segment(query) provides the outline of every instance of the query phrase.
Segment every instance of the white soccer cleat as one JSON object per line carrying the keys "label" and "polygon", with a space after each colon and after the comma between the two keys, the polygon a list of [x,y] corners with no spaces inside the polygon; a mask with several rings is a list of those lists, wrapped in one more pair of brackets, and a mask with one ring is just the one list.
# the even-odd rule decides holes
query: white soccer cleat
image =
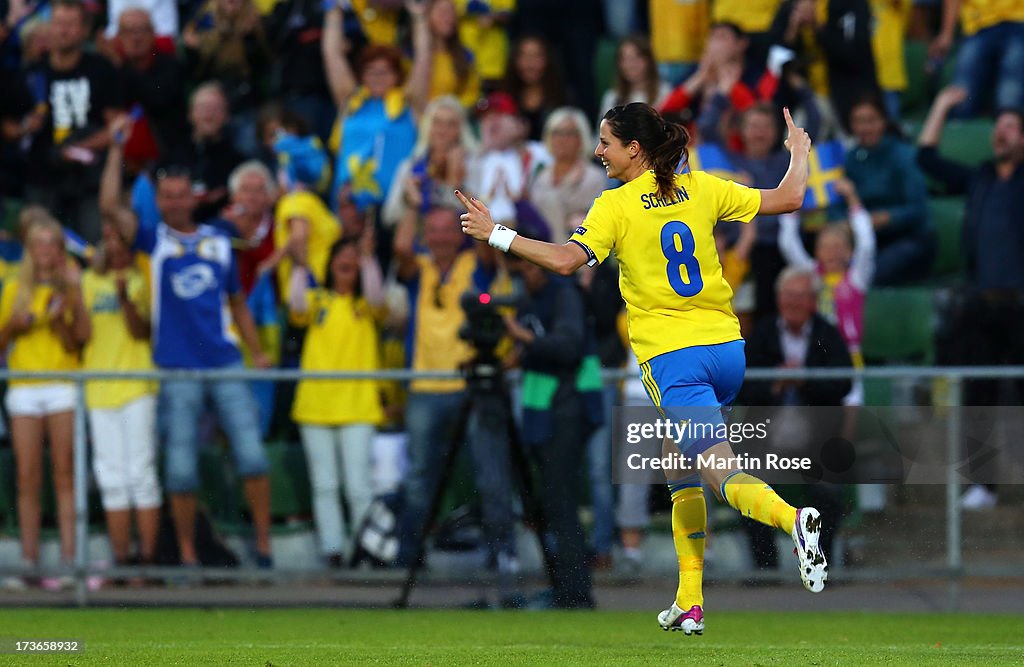
{"label": "white soccer cleat", "polygon": [[815,508],[805,507],[797,510],[796,519],[792,537],[799,562],[801,580],[805,588],[814,594],[823,590],[828,577],[828,568],[825,556],[820,546],[821,518],[820,514]]}
{"label": "white soccer cleat", "polygon": [[685,612],[674,603],[671,607],[659,613],[658,622],[664,631],[683,631],[685,635],[702,635],[704,628],[703,612],[701,607],[697,605],[692,606],[689,611]]}

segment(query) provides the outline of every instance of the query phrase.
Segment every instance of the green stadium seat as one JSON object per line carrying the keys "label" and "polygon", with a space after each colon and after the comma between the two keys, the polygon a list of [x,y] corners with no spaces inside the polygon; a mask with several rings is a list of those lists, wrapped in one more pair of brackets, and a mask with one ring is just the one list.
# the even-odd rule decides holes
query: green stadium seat
{"label": "green stadium seat", "polygon": [[929,199],[928,206],[930,218],[936,232],[937,242],[937,249],[936,256],[932,271],[933,276],[946,276],[961,272],[964,268],[962,249],[963,214],[965,201],[963,197],[934,197]]}
{"label": "green stadium seat", "polygon": [[2,200],[2,206],[0,206],[0,230],[8,231],[8,234],[15,235],[17,232],[17,223],[22,205],[21,200],[8,198]]}
{"label": "green stadium seat", "polygon": [[901,110],[904,116],[912,115],[927,109],[929,105],[928,84],[928,75],[924,70],[927,59],[927,53],[928,43],[921,41],[909,41],[904,42],[904,54],[907,76],[907,87],[901,95]]}
{"label": "green stadium seat", "polygon": [[961,120],[955,119],[947,122],[940,140],[939,150],[942,155],[959,162],[974,166],[992,157],[991,138],[993,123],[992,119],[982,118]]}
{"label": "green stadium seat", "polygon": [[283,520],[299,516],[310,516],[312,512],[311,493],[308,470],[303,447],[299,445],[286,442],[273,442],[267,444],[266,451],[270,466],[271,498],[271,515],[273,520]]}
{"label": "green stadium seat", "polygon": [[865,303],[863,353],[867,363],[931,363],[934,356],[933,332],[935,312],[933,290],[926,288],[875,288],[868,291]]}
{"label": "green stadium seat", "polygon": [[594,63],[595,99],[599,100],[606,90],[613,86],[617,67],[616,58],[617,44],[615,40],[605,38],[598,41],[595,52]]}

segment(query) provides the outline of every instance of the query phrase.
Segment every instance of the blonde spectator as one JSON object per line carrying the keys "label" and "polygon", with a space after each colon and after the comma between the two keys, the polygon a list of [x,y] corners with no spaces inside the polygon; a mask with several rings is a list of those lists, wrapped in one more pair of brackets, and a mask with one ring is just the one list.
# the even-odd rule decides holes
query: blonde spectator
{"label": "blonde spectator", "polygon": [[[108,534],[115,564],[124,565],[131,563],[131,529],[133,508],[139,540],[139,562],[154,563],[160,518],[161,493],[156,471],[156,382],[140,380],[98,380],[87,383],[85,395],[93,449],[93,468],[106,514]],[[92,269],[85,272],[82,281],[83,302],[90,316],[92,334],[84,348],[83,367],[90,370],[119,371],[149,370],[153,368],[148,307],[148,279],[135,263],[127,245],[111,226],[103,228],[103,244]]]}
{"label": "blonde spectator", "polygon": [[477,141],[470,128],[465,110],[455,97],[443,96],[432,101],[425,110],[419,125],[418,138],[411,155],[399,165],[382,212],[383,223],[388,226],[395,226],[409,207],[424,212],[437,205],[457,205],[452,190],[464,187],[469,161],[477,151]]}
{"label": "blonde spectator", "polygon": [[[311,379],[299,381],[291,415],[298,424],[306,454],[313,493],[313,508],[321,552],[331,567],[339,567],[344,561],[346,539],[362,522],[373,498],[372,452],[374,435],[384,416],[378,383],[371,380],[345,381]],[[384,292],[380,268],[374,255],[372,227],[367,226],[361,239],[347,238],[334,243],[327,258],[326,281],[322,288],[310,289],[300,275],[292,281],[289,290],[289,309],[293,324],[308,327],[303,347],[300,368],[310,371],[376,371],[379,367],[379,344],[375,311],[383,302]],[[352,530],[347,532],[338,496],[339,486],[344,488]]]}
{"label": "blonde spectator", "polygon": [[590,161],[593,139],[585,117],[581,110],[569,107],[563,107],[553,111],[545,125],[543,137],[545,146],[554,160],[540,169],[529,186],[529,199],[551,227],[554,239],[568,239],[577,225],[571,223],[575,215],[587,212],[596,197],[605,189],[607,182],[605,172]]}
{"label": "blonde spectator", "polygon": [[[25,237],[25,252],[17,278],[4,284],[0,301],[0,350],[7,349],[9,369],[17,371],[73,371],[79,367],[79,353],[90,332],[89,319],[82,302],[78,266],[65,254],[62,228],[53,218],[37,216],[28,226]],[[17,471],[17,502],[23,559],[29,567],[38,567],[41,513],[42,455],[44,438],[50,442],[54,487],[57,498],[57,519],[60,532],[60,556],[65,567],[71,567],[75,552],[73,457],[74,410],[77,398],[74,386],[66,382],[27,380],[11,380],[6,399]],[[60,585],[70,582],[62,576]]]}

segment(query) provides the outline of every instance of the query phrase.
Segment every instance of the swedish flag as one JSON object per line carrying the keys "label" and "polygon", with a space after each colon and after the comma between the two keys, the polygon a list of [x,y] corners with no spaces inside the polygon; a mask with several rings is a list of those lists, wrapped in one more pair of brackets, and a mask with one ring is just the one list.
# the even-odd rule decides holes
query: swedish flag
{"label": "swedish flag", "polygon": [[835,183],[844,177],[844,165],[845,152],[841,143],[835,140],[812,147],[808,158],[809,170],[807,188],[802,208],[804,210],[814,210],[826,208],[837,202],[841,199],[835,189]]}
{"label": "swedish flag", "polygon": [[743,178],[732,162],[727,151],[717,143],[704,143],[695,145],[691,148],[687,165],[680,171],[684,174],[687,170],[704,171],[720,178],[738,182],[742,182]]}

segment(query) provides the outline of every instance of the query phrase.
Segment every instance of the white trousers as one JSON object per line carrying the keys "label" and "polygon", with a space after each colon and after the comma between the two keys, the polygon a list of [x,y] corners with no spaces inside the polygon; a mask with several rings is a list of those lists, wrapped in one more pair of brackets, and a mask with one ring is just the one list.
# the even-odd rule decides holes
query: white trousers
{"label": "white trousers", "polygon": [[89,421],[93,447],[93,467],[105,510],[148,509],[161,505],[161,492],[156,471],[156,396],[146,395],[115,409],[89,409]]}
{"label": "white trousers", "polygon": [[351,424],[340,426],[324,426],[301,424],[300,431],[309,470],[314,515],[321,551],[324,555],[341,554],[348,534],[340,502],[339,486],[343,485],[353,529],[361,524],[374,497],[373,489],[372,443],[376,428],[369,424]]}

